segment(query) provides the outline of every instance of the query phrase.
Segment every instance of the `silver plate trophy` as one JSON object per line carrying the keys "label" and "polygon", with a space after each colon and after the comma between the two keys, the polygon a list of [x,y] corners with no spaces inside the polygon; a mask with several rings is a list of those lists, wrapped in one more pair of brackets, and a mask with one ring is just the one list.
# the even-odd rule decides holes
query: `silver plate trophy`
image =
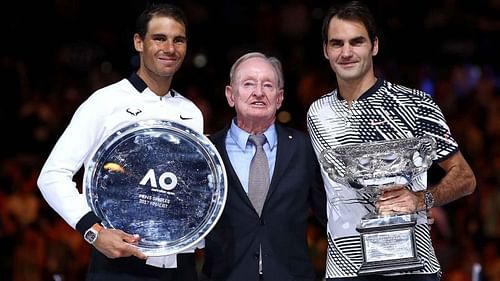
{"label": "silver plate trophy", "polygon": [[175,254],[192,247],[202,240],[215,225],[222,213],[227,195],[227,180],[223,163],[216,149],[204,135],[177,123],[160,120],[146,120],[129,125],[109,136],[96,152],[87,167],[84,179],[87,201],[91,208],[102,220],[103,225],[107,228],[116,228],[131,234],[140,234],[141,240],[136,246],[148,256],[157,256]]}
{"label": "silver plate trophy", "polygon": [[[431,137],[381,141],[361,144],[339,146],[331,149],[326,149],[319,155],[322,166],[332,180],[368,194],[370,198],[369,201],[373,204],[382,192],[397,185],[411,186],[412,182],[429,168],[435,155],[435,142]],[[363,262],[358,272],[359,275],[388,273],[398,271],[410,271],[422,268],[423,264],[417,256],[414,229],[416,222],[416,214],[401,214],[381,215],[374,210],[363,217],[356,228],[361,234],[363,257]]]}

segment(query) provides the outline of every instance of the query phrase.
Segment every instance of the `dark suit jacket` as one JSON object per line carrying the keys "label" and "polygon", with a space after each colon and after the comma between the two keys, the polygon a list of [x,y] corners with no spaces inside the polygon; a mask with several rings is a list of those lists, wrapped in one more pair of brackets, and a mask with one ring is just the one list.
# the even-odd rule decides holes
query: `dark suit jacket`
{"label": "dark suit jacket", "polygon": [[311,206],[323,226],[326,224],[326,198],[318,164],[308,136],[302,132],[276,124],[278,143],[275,168],[261,217],[258,216],[240,182],[229,160],[225,146],[225,140],[229,127],[210,136],[218,150],[225,165],[228,181],[228,193],[225,208],[219,221],[206,238],[203,274],[211,280],[258,281],[258,267],[259,245],[262,245],[264,280],[280,281],[303,280],[314,280],[314,270],[308,252],[306,233]]}

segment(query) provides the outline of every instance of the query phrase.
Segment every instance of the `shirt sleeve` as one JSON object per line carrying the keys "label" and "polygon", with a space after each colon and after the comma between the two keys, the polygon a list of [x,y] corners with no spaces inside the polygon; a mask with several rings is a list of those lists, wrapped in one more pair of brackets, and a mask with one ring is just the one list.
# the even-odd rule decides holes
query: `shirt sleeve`
{"label": "shirt sleeve", "polygon": [[433,138],[436,142],[436,156],[435,160],[439,162],[447,158],[458,151],[458,145],[456,141],[453,137],[449,127],[441,110],[437,104],[432,99],[429,95],[423,93],[423,98],[421,103],[419,103],[417,122],[417,131],[418,135],[429,136]]}
{"label": "shirt sleeve", "polygon": [[82,217],[91,211],[87,203],[84,192],[80,193],[76,183],[73,178],[75,174],[79,171],[86,159],[91,154],[98,143],[100,131],[98,124],[102,123],[103,114],[99,107],[101,102],[91,97],[78,108],[66,129],[58,140],[45,163],[39,176],[37,183],[43,196],[48,203],[71,227],[76,228],[76,225]]}

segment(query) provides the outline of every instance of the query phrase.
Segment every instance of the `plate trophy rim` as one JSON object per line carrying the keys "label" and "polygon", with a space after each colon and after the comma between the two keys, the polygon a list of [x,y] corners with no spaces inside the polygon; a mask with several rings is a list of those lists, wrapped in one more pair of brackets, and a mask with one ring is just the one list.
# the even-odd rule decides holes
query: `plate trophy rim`
{"label": "plate trophy rim", "polygon": [[[210,157],[208,165],[212,171],[213,182],[216,189],[222,189],[222,192],[216,195],[212,195],[211,201],[219,200],[217,204],[213,204],[208,208],[210,215],[205,215],[200,225],[189,233],[200,233],[197,238],[188,241],[188,238],[183,237],[167,242],[153,243],[151,248],[146,245],[131,245],[138,248],[148,256],[160,256],[177,254],[194,247],[200,243],[210,232],[221,218],[227,200],[228,186],[226,170],[221,155],[209,138],[193,129],[174,121],[162,119],[146,119],[128,123],[122,126],[104,140],[93,153],[88,165],[84,170],[83,186],[87,203],[91,209],[102,221],[104,228],[114,228],[112,223],[106,220],[102,211],[98,206],[94,195],[90,187],[91,182],[97,172],[96,166],[105,155],[108,149],[128,136],[130,136],[142,130],[147,131],[162,130],[174,132],[188,139],[193,143],[197,143],[202,150],[201,154]],[[171,244],[179,243],[181,245],[174,248]],[[213,222],[208,226],[207,221]]]}

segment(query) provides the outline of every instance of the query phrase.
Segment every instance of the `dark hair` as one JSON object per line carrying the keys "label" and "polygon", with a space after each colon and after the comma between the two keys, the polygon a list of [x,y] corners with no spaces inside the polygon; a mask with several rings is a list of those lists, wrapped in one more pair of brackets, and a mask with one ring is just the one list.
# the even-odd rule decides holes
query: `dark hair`
{"label": "dark hair", "polygon": [[136,21],[136,28],[135,32],[142,38],[144,39],[148,29],[148,24],[152,18],[158,16],[167,17],[171,18],[184,25],[186,32],[187,37],[187,19],[183,11],[178,7],[171,4],[162,3],[160,4],[153,4],[147,7],[139,16]]}
{"label": "dark hair", "polygon": [[323,22],[322,31],[323,43],[327,44],[328,38],[328,30],[331,20],[335,17],[339,19],[360,22],[364,25],[368,33],[368,35],[373,46],[376,37],[378,37],[378,33],[375,20],[373,15],[367,6],[363,2],[359,1],[351,1],[340,5],[331,7],[324,18]]}

